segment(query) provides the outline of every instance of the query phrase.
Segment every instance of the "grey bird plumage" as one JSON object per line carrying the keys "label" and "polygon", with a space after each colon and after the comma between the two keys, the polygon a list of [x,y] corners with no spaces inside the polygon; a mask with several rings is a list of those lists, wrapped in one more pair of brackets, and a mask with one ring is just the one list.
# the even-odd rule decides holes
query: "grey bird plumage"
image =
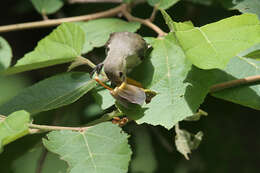
{"label": "grey bird plumage", "polygon": [[132,70],[133,68],[141,63],[144,57],[145,51],[146,51],[148,46],[147,45],[143,38],[139,35],[134,33],[128,32],[118,32],[110,35],[110,39],[107,43],[107,56],[103,63],[104,71],[111,82],[117,85],[121,84],[125,79],[126,78],[126,74]]}

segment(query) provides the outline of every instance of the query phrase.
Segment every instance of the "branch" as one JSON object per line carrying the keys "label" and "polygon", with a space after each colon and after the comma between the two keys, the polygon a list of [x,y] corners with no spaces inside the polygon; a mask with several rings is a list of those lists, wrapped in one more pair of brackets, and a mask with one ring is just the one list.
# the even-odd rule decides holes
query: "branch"
{"label": "branch", "polygon": [[69,127],[57,126],[41,125],[33,124],[29,124],[29,127],[33,129],[38,129],[42,131],[50,131],[65,130],[80,131],[84,131],[88,129],[89,128],[91,127]]}
{"label": "branch", "polygon": [[122,11],[123,15],[128,19],[126,20],[140,22],[142,24],[147,26],[153,30],[158,34],[158,38],[159,37],[166,35],[166,33],[160,29],[157,25],[153,24],[149,19],[143,19],[136,17],[132,16],[127,10],[126,6],[125,5],[122,9]]}
{"label": "branch", "polygon": [[15,24],[3,26],[0,27],[0,33],[3,32],[14,31],[27,29],[38,28],[54,26],[58,25],[65,22],[71,22],[84,21],[91,20],[104,17],[110,17],[115,15],[121,12],[122,8],[126,7],[125,6],[125,4],[123,4],[119,6],[108,10],[106,11],[95,13],[92,14],[79,16],[66,18],[56,19],[51,19],[42,21],[34,22],[30,22],[18,24]]}
{"label": "branch", "polygon": [[240,79],[233,80],[226,82],[225,82],[211,86],[210,91],[211,93],[219,91],[225,89],[235,87],[240,85],[247,84],[255,82],[259,82],[260,80],[260,75],[256,75],[258,76],[252,76]]}

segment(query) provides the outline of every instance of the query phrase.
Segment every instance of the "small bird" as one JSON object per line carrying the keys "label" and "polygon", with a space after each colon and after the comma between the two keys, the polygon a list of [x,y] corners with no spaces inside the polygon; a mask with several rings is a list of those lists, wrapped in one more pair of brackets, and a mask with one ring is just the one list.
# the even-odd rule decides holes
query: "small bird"
{"label": "small bird", "polygon": [[95,70],[99,74],[103,66],[104,67],[104,71],[110,81],[117,86],[118,86],[123,82],[126,80],[126,74],[130,72],[133,68],[140,64],[144,58],[145,52],[148,48],[148,46],[144,40],[141,36],[135,33],[127,32],[117,32],[111,34],[109,39],[106,45],[106,51],[107,55],[104,61],[100,64],[98,64]]}

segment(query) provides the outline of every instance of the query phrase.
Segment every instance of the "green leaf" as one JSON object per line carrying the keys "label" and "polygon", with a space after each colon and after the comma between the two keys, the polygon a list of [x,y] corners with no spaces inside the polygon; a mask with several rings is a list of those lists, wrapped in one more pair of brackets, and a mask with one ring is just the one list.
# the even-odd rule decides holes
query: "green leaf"
{"label": "green leaf", "polygon": [[10,46],[6,40],[4,38],[0,37],[0,71],[1,71],[9,67],[11,62],[12,55],[12,51]]}
{"label": "green leaf", "polygon": [[255,59],[256,60],[260,60],[260,44],[257,44],[248,49],[244,52],[243,51],[244,57],[249,58]]}
{"label": "green leaf", "polygon": [[9,76],[7,77],[0,77],[0,105],[1,105],[16,95],[24,88],[29,85],[29,80],[28,82],[27,78],[20,76]]}
{"label": "green leaf", "polygon": [[188,161],[189,159],[188,154],[192,153],[191,152],[191,150],[193,150],[197,149],[201,141],[203,136],[203,132],[201,131],[200,131],[195,134],[193,134],[185,130],[179,129],[179,127],[180,126],[176,125],[175,132],[176,132],[175,141],[176,147],[179,152],[184,155],[184,156]]}
{"label": "green leaf", "polygon": [[[232,59],[231,60],[227,66],[223,71],[217,70],[214,73],[215,83],[220,83],[232,80],[243,78],[250,76],[259,75],[260,73],[260,61],[245,58],[241,56],[240,57],[236,57]],[[256,83],[257,84],[252,84],[240,86],[219,91],[212,94],[213,96],[235,103],[255,109],[260,110],[260,85]]]}
{"label": "green leaf", "polygon": [[[45,147],[44,149],[41,145],[37,145],[22,155],[17,158],[13,161],[12,166],[13,173],[35,173],[35,171],[39,166],[39,161],[45,151]],[[45,156],[44,161],[41,166],[42,166],[41,171],[43,173],[56,173],[63,172],[65,173],[67,169],[67,167],[66,163],[58,158],[58,155],[54,154],[50,152],[47,152]]]}
{"label": "green leaf", "polygon": [[97,47],[101,47],[105,45],[105,44],[108,40],[111,33],[116,32],[121,32],[126,31],[131,32],[135,32],[141,27],[140,23],[134,22],[126,22],[126,21],[114,18],[105,18],[107,19],[102,19],[92,20],[88,22],[77,23],[82,27],[82,28],[85,32],[85,42],[82,53],[86,53],[90,51],[94,48]]}
{"label": "green leaf", "polygon": [[63,5],[63,0],[31,0],[32,3],[36,10],[41,14],[50,14],[54,13],[60,9]]}
{"label": "green leaf", "polygon": [[60,155],[61,159],[65,160],[69,165],[69,173],[75,173],[79,172],[84,173],[96,173],[100,172],[111,173],[126,173],[128,168],[129,160],[130,162],[131,151],[127,141],[128,136],[117,126],[109,122],[105,123],[102,123],[95,126],[88,128],[85,132],[62,131],[53,131],[47,135],[48,139],[43,139],[44,146],[50,151],[56,153]]}
{"label": "green leaf", "polygon": [[71,73],[66,73],[54,76],[39,82],[30,87],[27,88],[22,91],[16,96],[0,107],[0,113],[4,114],[8,114],[11,112],[23,109],[31,113],[31,114],[35,114],[40,112],[58,108],[69,104],[73,103],[90,90],[96,86],[96,82],[90,78],[89,74],[80,72],[69,72]]}
{"label": "green leaf", "polygon": [[258,0],[250,0],[234,1],[232,0],[232,7],[229,9],[236,9],[243,13],[253,13],[258,15],[258,16],[260,20],[260,1]]}
{"label": "green leaf", "polygon": [[212,78],[212,72],[208,70],[201,70],[192,65],[185,56],[182,50],[177,43],[173,33],[170,33],[169,35],[163,38],[153,39],[145,39],[152,45],[153,49],[150,55],[151,59],[147,58],[140,66],[133,70],[131,77],[136,80],[141,82],[145,88],[150,88],[157,93],[150,103],[144,106],[150,108],[145,111],[145,115],[136,122],[140,123],[146,123],[154,125],[161,125],[169,129],[173,127],[177,122],[181,121],[190,116],[194,115],[206,96],[212,83],[214,82],[214,78]]}
{"label": "green leaf", "polygon": [[21,110],[23,111],[18,111],[11,114],[3,120],[1,121],[0,119],[0,149],[1,151],[2,147],[15,140],[19,138],[28,134],[29,133],[29,129],[28,125],[30,121],[30,116],[28,112]]}
{"label": "green leaf", "polygon": [[184,24],[180,23],[176,24],[177,28],[176,36],[186,55],[189,60],[195,65],[200,68],[204,69],[221,68],[225,68],[230,59],[236,55],[240,52],[245,50],[250,47],[260,42],[260,28],[259,21],[256,15],[250,14],[242,14],[244,15],[230,17],[214,23],[206,25],[202,27],[191,27],[191,25]]}
{"label": "green leaf", "polygon": [[34,51],[27,53],[24,57],[19,60],[15,66],[10,68],[3,72],[5,74],[11,74],[30,70],[35,69],[41,68],[54,65],[68,62],[73,61],[76,57],[81,55],[81,51],[84,44],[85,35],[81,27],[76,24],[72,23],[63,23],[58,27],[49,35],[40,41]]}
{"label": "green leaf", "polygon": [[175,25],[170,15],[168,15],[168,13],[164,10],[160,9],[162,10],[160,10],[162,14],[164,19],[170,30],[170,31],[174,31],[175,29]]}
{"label": "green leaf", "polygon": [[154,6],[156,6],[161,9],[165,9],[169,8],[173,5],[177,3],[179,0],[147,0],[149,4],[149,5]]}
{"label": "green leaf", "polygon": [[145,115],[140,119],[136,121],[139,123],[146,123],[154,125],[161,125],[169,129],[174,126],[177,122],[182,120],[188,116],[193,115],[193,111],[189,107],[184,97],[185,91],[188,84],[185,84],[184,81],[188,73],[191,68],[191,63],[186,59],[184,54],[181,49],[177,44],[175,39],[172,33],[167,36],[163,38],[156,39],[150,40],[150,44],[152,45],[153,49],[151,53],[151,60],[148,59],[144,66],[140,66],[136,68],[135,72],[136,80],[141,81],[139,77],[146,80],[142,82],[145,87],[150,89],[158,93],[152,100],[149,104],[145,105],[150,108],[145,111]]}
{"label": "green leaf", "polygon": [[136,104],[131,104],[129,103],[127,108],[119,103],[117,101],[115,104],[116,106],[119,110],[124,115],[133,120],[136,120],[144,116],[145,111],[149,108],[146,107],[141,107],[140,105]]}
{"label": "green leaf", "polygon": [[166,11],[161,9],[162,10],[160,10],[166,23],[171,31],[186,30],[193,29],[194,27],[194,26],[191,21],[187,21],[182,23],[178,23],[174,22],[170,16],[168,15]]}
{"label": "green leaf", "polygon": [[114,104],[115,104],[115,100],[108,90],[107,89],[103,89],[99,91],[98,90],[98,94],[101,96],[102,96],[101,108],[104,110],[108,108]]}

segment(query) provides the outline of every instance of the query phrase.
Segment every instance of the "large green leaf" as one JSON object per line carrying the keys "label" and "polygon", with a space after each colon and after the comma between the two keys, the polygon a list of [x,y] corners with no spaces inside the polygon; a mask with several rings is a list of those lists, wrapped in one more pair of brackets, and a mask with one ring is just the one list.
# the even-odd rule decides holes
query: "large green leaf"
{"label": "large green leaf", "polygon": [[105,123],[102,123],[92,127],[83,132],[61,131],[53,131],[47,135],[48,139],[43,139],[43,142],[46,148],[50,151],[60,155],[62,159],[69,163],[69,173],[79,173],[77,172],[85,173],[126,173],[128,169],[128,165],[130,160],[131,152],[127,139],[128,137],[119,127],[109,122]]}
{"label": "large green leaf", "polygon": [[54,13],[60,9],[63,5],[63,0],[31,0],[32,3],[37,11],[41,14],[50,14]]}
{"label": "large green leaf", "polygon": [[58,155],[54,154],[50,152],[47,152],[44,158],[44,162],[39,166],[39,160],[43,158],[43,153],[45,153],[45,147],[44,149],[42,145],[37,145],[22,155],[17,158],[16,159],[12,164],[12,167],[13,173],[35,173],[36,170],[39,170],[39,167],[41,167],[41,173],[57,173],[62,172],[66,173],[67,167],[66,163],[58,158]]}
{"label": "large green leaf", "polygon": [[54,76],[44,80],[37,83],[32,86],[25,89],[6,103],[0,106],[0,113],[4,114],[8,114],[11,112],[23,109],[31,113],[32,114],[53,109],[70,104],[74,102],[94,87],[96,86],[95,81],[90,78],[89,74],[84,73],[80,72],[69,72],[71,73],[66,73]]}
{"label": "large green leaf", "polygon": [[1,121],[0,119],[0,152],[2,148],[2,147],[7,144],[29,133],[29,129],[28,125],[30,121],[30,116],[28,112],[21,110],[23,111],[18,111],[11,114],[8,117]]}
{"label": "large green leaf", "polygon": [[84,44],[84,40],[85,36],[84,32],[81,27],[76,24],[72,23],[63,23],[49,35],[40,41],[34,51],[27,53],[24,57],[19,60],[15,66],[8,69],[3,72],[5,74],[9,74],[21,72],[45,67],[68,62],[74,60],[77,56],[81,55],[81,51]]}
{"label": "large green leaf", "polygon": [[206,25],[202,27],[193,27],[192,25],[185,23],[176,23],[176,34],[178,41],[182,47],[188,59],[195,65],[200,68],[205,69],[220,68],[224,68],[232,57],[252,46],[260,42],[260,28],[259,21],[256,15],[250,14],[242,14],[244,15],[230,17],[214,23]]}
{"label": "large green leaf", "polygon": [[180,0],[147,0],[150,5],[152,6],[156,6],[161,9],[166,9],[170,7],[179,1]]}
{"label": "large green leaf", "polygon": [[105,44],[108,40],[111,33],[116,32],[122,32],[124,31],[133,32],[137,31],[140,27],[140,23],[134,22],[127,22],[119,19],[113,18],[105,18],[107,19],[102,19],[92,20],[88,22],[80,23],[79,23],[85,32],[85,42],[82,53],[86,53],[90,51],[94,48],[97,47],[101,47],[105,45]]}
{"label": "large green leaf", "polygon": [[9,67],[11,62],[12,55],[12,51],[11,48],[8,43],[4,38],[0,37],[0,71],[1,71]]}
{"label": "large green leaf", "polygon": [[[260,75],[260,61],[245,58],[241,56],[231,59],[231,60],[227,66],[223,71],[217,70],[214,73],[214,77],[216,81],[215,83],[220,83],[228,81],[247,77],[256,75]],[[213,96],[245,106],[259,110],[260,110],[260,83],[255,83],[257,84],[252,84],[236,87],[223,90],[212,94]]]}
{"label": "large green leaf", "polygon": [[[190,93],[194,93],[191,95],[195,95],[196,89],[201,87],[208,91],[209,86],[214,84],[236,79],[237,78],[242,78],[254,75],[260,75],[259,68],[259,62],[252,60],[243,58],[242,56],[249,57],[257,59],[259,47],[259,44],[254,45],[254,46],[247,49],[238,55],[240,59],[236,58],[232,59],[228,65],[223,71],[219,70],[212,70],[208,71],[202,70],[198,70],[197,68],[193,68],[187,80],[190,83],[192,83],[193,88]],[[249,87],[251,88],[245,86],[226,90],[214,94],[214,96],[237,103],[242,105],[251,107],[252,108],[259,109],[259,90],[257,85]],[[166,12],[162,10],[163,15],[165,20],[169,27],[174,29],[189,30],[189,28],[193,28],[191,23],[174,23]],[[231,47],[230,46],[225,48],[223,46],[222,51],[224,52]],[[251,32],[248,37],[250,41],[251,37]],[[248,15],[241,15],[243,16],[247,18]],[[199,95],[202,93],[198,92],[196,93]],[[259,39],[260,34],[257,38],[255,39]],[[248,36],[244,36],[246,40],[247,37]],[[236,44],[237,47],[240,44]],[[204,83],[206,79],[207,83]],[[257,28],[260,26],[258,24]],[[248,26],[249,28],[252,26]],[[260,33],[260,31],[257,32]],[[243,71],[240,70],[243,69]]]}
{"label": "large green leaf", "polygon": [[145,88],[150,88],[158,94],[156,95],[149,104],[142,106],[145,108],[150,108],[145,111],[145,115],[136,122],[141,123],[146,123],[154,125],[161,125],[169,129],[173,127],[176,123],[197,112],[197,110],[209,91],[210,86],[213,80],[211,71],[198,69],[194,65],[192,68],[191,64],[185,56],[175,39],[173,33],[171,33],[164,38],[152,39],[145,39],[152,45],[153,49],[151,53],[151,59],[147,58],[145,62],[135,69],[131,75],[136,80],[141,82]]}
{"label": "large green leaf", "polygon": [[154,125],[160,125],[164,126],[169,129],[175,124],[179,121],[184,119],[184,118],[193,114],[188,105],[186,101],[184,96],[186,88],[188,84],[185,84],[184,81],[191,67],[191,63],[186,59],[184,54],[181,49],[177,44],[175,39],[172,33],[167,36],[163,38],[149,40],[150,44],[152,45],[153,49],[151,53],[151,60],[147,59],[147,62],[135,69],[135,74],[137,80],[146,79],[142,81],[143,85],[158,93],[152,100],[152,102],[148,104],[143,107],[149,107],[149,109],[145,111],[145,115],[140,119],[136,121],[139,123],[148,123]]}

